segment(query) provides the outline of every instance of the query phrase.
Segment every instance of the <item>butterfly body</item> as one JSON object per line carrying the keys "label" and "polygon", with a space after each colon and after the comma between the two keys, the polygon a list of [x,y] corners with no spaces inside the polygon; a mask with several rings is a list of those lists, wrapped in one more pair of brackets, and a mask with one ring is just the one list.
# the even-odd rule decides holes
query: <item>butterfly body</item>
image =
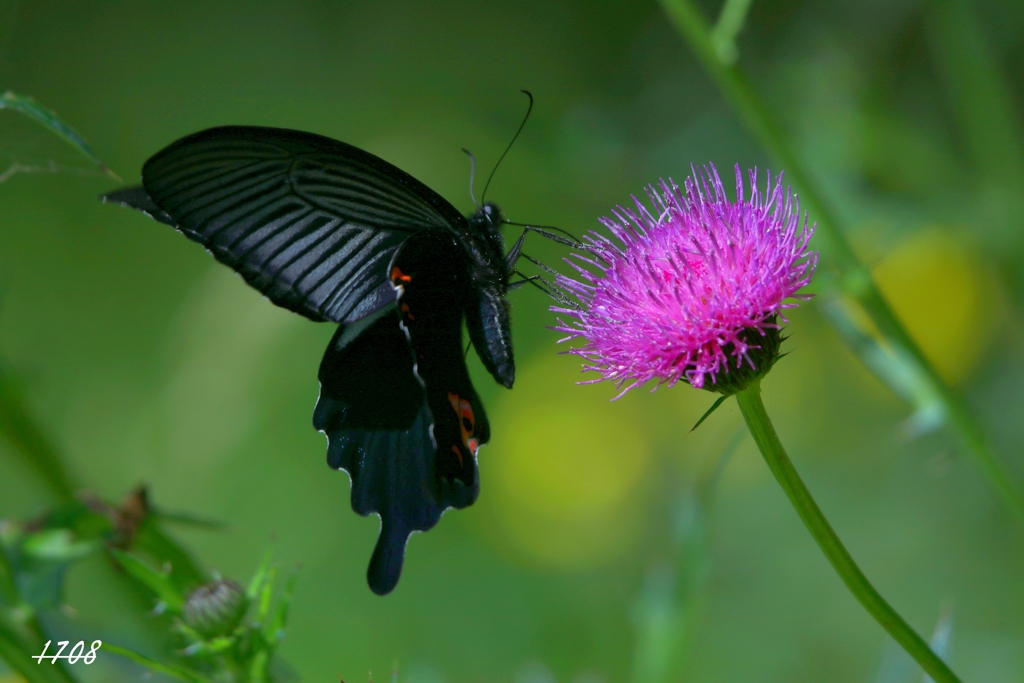
{"label": "butterfly body", "polygon": [[496,380],[507,388],[512,388],[515,373],[510,328],[510,312],[507,297],[509,278],[512,265],[507,262],[499,227],[502,221],[502,215],[497,205],[489,201],[468,218],[471,233],[482,237],[475,246],[470,277],[477,286],[472,287],[466,309],[466,321],[471,341],[485,367]]}
{"label": "butterfly body", "polygon": [[204,247],[274,303],[316,321],[332,321],[340,324],[324,355],[319,372],[321,389],[313,417],[314,426],[328,436],[328,465],[350,473],[353,509],[360,514],[379,513],[382,527],[367,574],[371,589],[383,595],[398,582],[409,533],[431,529],[446,508],[471,506],[479,493],[476,450],[490,438],[489,422],[466,369],[461,334],[463,321],[482,363],[501,385],[512,387],[514,367],[507,296],[514,257],[505,254],[501,233],[502,215],[497,205],[488,202],[467,218],[418,180],[366,151],[322,136],[283,129],[232,126],[206,130],[180,139],[149,159],[143,167],[143,186],[114,191],[102,199],[137,209],[175,228]]}

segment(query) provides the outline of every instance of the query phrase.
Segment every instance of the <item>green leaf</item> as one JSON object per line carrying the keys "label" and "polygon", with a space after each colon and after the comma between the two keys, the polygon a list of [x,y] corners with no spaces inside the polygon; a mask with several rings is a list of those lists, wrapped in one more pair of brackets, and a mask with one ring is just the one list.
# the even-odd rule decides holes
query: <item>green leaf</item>
{"label": "green leaf", "polygon": [[81,135],[65,122],[53,111],[41,105],[30,97],[19,95],[7,90],[0,98],[0,109],[7,109],[21,113],[46,128],[69,144],[97,165],[104,172],[118,181],[122,180],[99,159]]}
{"label": "green leaf", "polygon": [[198,673],[179,665],[162,663],[130,650],[104,642],[103,649],[131,660],[155,672],[192,683],[209,683],[209,679]]}
{"label": "green leaf", "polygon": [[276,567],[271,567],[266,574],[267,577],[261,588],[259,595],[259,602],[257,610],[257,621],[260,623],[266,623],[270,610],[273,594],[273,586],[277,571]]}
{"label": "green leaf", "polygon": [[723,395],[716,400],[711,406],[694,425],[689,432],[695,431],[714,411],[718,409],[729,396],[727,395]]}
{"label": "green leaf", "polygon": [[270,653],[265,650],[261,650],[254,655],[249,666],[249,683],[265,683],[268,679],[268,671],[270,660]]}
{"label": "green leaf", "polygon": [[264,585],[267,579],[270,567],[271,551],[267,550],[260,564],[247,587],[246,594],[249,601],[254,602],[261,593]]}
{"label": "green leaf", "polygon": [[62,528],[44,530],[27,536],[22,544],[22,553],[31,558],[53,562],[70,562],[88,556],[101,548],[102,544],[98,541],[77,541],[71,530]]}
{"label": "green leaf", "polygon": [[147,564],[133,555],[111,547],[109,551],[118,562],[127,574],[152,591],[168,610],[179,615],[184,603],[184,598],[178,591],[168,574],[154,570]]}
{"label": "green leaf", "polygon": [[264,637],[268,643],[275,644],[283,638],[283,634],[287,621],[289,611],[291,606],[298,577],[298,570],[289,576],[279,597],[274,616],[267,624],[264,629]]}

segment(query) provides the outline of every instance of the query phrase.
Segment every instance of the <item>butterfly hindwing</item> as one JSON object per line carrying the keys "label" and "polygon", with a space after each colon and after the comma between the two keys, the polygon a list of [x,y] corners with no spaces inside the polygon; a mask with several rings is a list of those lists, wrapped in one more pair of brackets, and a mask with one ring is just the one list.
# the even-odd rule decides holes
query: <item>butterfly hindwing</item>
{"label": "butterfly hindwing", "polygon": [[399,578],[406,541],[411,531],[430,529],[439,519],[443,508],[432,492],[434,446],[431,435],[432,419],[423,388],[415,378],[411,353],[394,307],[388,307],[351,342],[345,343],[345,327],[341,327],[328,348],[320,368],[321,393],[313,417],[314,426],[328,436],[327,462],[332,468],[347,470],[352,481],[351,506],[359,515],[380,514],[381,529],[368,574],[369,586],[380,595],[391,591]]}
{"label": "butterfly hindwing", "polygon": [[377,512],[381,518],[381,530],[367,576],[372,589],[381,595],[393,589],[400,575],[406,542],[411,532],[431,529],[447,507],[463,508],[475,502],[479,489],[475,449],[489,439],[489,427],[483,407],[470,382],[461,342],[462,309],[459,300],[466,296],[465,264],[451,235],[431,230],[411,238],[391,263],[390,278],[399,294],[397,302],[368,319],[340,327],[325,354],[320,370],[321,394],[314,415],[314,426],[328,435],[328,462],[332,467],[348,471],[352,481],[352,508],[362,516]]}
{"label": "butterfly hindwing", "polygon": [[438,444],[437,467],[444,476],[460,478],[468,485],[475,479],[474,457],[477,446],[489,440],[489,425],[481,403],[471,383],[466,365],[461,331],[465,308],[472,295],[462,251],[449,236],[434,231],[413,237],[396,257],[390,275],[393,285],[400,291],[398,306],[415,358],[417,373],[425,385],[430,406],[435,419],[434,432]]}
{"label": "butterfly hindwing", "polygon": [[176,226],[183,234],[205,246],[217,259],[239,272],[246,281],[279,305],[316,320],[351,322],[372,312],[395,298],[386,278],[387,266],[400,246],[409,236],[423,229],[441,229],[456,235],[467,234],[466,219],[442,197],[398,168],[361,149],[319,135],[283,129],[242,126],[229,126],[205,130],[178,140],[149,159],[143,169],[143,188],[125,188],[104,198],[136,208]]}

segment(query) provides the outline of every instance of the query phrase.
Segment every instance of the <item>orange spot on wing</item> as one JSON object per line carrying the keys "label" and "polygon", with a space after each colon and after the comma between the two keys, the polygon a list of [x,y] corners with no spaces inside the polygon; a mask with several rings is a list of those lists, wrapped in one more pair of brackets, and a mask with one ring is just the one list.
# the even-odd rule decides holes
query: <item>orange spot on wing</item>
{"label": "orange spot on wing", "polygon": [[475,428],[475,417],[473,409],[469,401],[463,399],[457,394],[448,391],[447,396],[458,421],[461,433],[462,441],[471,452],[475,454],[478,447],[478,441],[474,438]]}
{"label": "orange spot on wing", "polygon": [[410,313],[410,309],[408,304],[402,303],[400,309],[405,316],[410,320],[415,320],[415,317]]}
{"label": "orange spot on wing", "polygon": [[394,285],[400,282],[404,282],[406,283],[411,282],[412,277],[410,275],[406,275],[399,267],[395,266],[392,270],[391,275],[391,280]]}

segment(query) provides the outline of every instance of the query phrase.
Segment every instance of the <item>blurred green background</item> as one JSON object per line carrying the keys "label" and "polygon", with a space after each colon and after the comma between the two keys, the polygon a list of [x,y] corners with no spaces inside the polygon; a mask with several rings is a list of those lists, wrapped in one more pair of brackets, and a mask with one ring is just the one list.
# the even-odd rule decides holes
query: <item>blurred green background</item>
{"label": "blurred green background", "polygon": [[[497,386],[473,358],[473,373],[492,422],[493,440],[479,452],[482,489],[478,503],[411,540],[401,584],[385,599],[370,594],[363,577],[379,524],[350,512],[347,476],[325,467],[325,439],[310,427],[318,363],[333,330],[274,307],[182,236],[136,213],[100,204],[95,196],[118,185],[16,114],[0,111],[0,172],[13,163],[55,173],[17,173],[0,184],[0,358],[21,377],[32,408],[87,487],[112,500],[146,482],[157,506],[223,519],[226,531],[173,530],[208,565],[245,580],[270,544],[281,564],[303,566],[282,656],[304,681],[385,679],[396,667],[400,682],[592,683],[647,680],[878,683],[919,680],[833,574],[761,461],[731,401],[692,434],[687,432],[715,397],[688,387],[633,392],[613,404],[611,385],[578,386],[579,360],[559,354],[548,300],[529,287],[512,294],[519,375],[512,393]],[[260,124],[314,131],[361,146],[408,171],[469,212],[467,147],[488,174],[524,114],[523,87],[536,95],[534,114],[488,190],[512,220],[556,225],[579,234],[663,175],[681,180],[694,164],[771,166],[655,3],[645,2],[138,2],[0,1],[0,88],[31,95],[74,125],[108,166],[132,183],[148,156],[180,136],[217,124]],[[931,359],[977,410],[1000,458],[1024,482],[1024,156],[1024,3],[1014,0],[978,2],[755,0],[739,43],[741,62],[817,177],[891,302]],[[1024,545],[1021,533],[944,429],[916,436],[906,426],[912,411],[861,366],[811,304],[792,312],[787,356],[765,382],[765,401],[798,469],[869,578],[918,631],[928,636],[944,613],[952,616],[954,666],[966,682],[1024,681]],[[135,603],[126,600],[107,564],[97,557],[71,570],[65,614],[53,616],[54,628],[75,636],[150,649]],[[45,487],[0,445],[0,517],[30,517],[53,503]],[[94,669],[74,668],[84,680],[138,680],[142,670],[109,654]],[[526,252],[556,266],[565,249],[531,236]]]}

